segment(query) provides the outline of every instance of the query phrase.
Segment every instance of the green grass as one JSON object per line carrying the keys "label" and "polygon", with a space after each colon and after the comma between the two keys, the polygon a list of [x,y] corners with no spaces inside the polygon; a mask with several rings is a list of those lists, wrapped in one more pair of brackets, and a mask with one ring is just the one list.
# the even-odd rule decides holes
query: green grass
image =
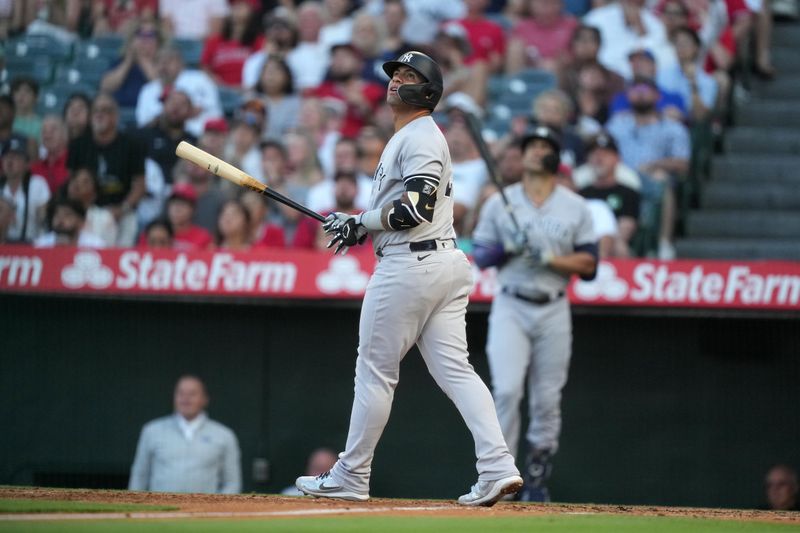
{"label": "green grass", "polygon": [[790,524],[726,521],[684,518],[602,515],[550,515],[552,516],[487,517],[463,518],[417,516],[401,517],[370,517],[334,516],[328,517],[255,520],[147,520],[35,522],[0,522],[0,531],[35,533],[86,533],[100,532],[123,533],[217,533],[307,532],[316,533],[410,533],[425,532],[448,533],[492,533],[496,531],[536,533],[627,533],[631,532],[662,533],[760,533],[799,531],[800,527]]}
{"label": "green grass", "polygon": [[154,511],[165,511],[176,510],[179,508],[172,506],[163,506],[136,504],[119,504],[73,501],[57,501],[26,499],[0,499],[0,514],[5,513],[88,513]]}

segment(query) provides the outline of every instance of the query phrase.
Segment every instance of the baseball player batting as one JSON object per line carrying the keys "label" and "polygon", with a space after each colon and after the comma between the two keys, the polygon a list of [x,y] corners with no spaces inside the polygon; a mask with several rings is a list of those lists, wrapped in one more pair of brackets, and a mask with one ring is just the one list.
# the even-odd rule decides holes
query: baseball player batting
{"label": "baseball player batting", "polygon": [[467,506],[491,506],[506,494],[516,493],[524,483],[505,443],[489,391],[468,361],[465,325],[466,306],[472,283],[471,268],[464,254],[455,247],[455,233],[453,228],[452,165],[444,137],[430,115],[442,95],[442,74],[437,64],[428,56],[414,50],[382,65],[390,79],[386,97],[394,115],[395,133],[385,147],[373,179],[373,187],[369,210],[357,215],[332,213],[323,226],[337,253],[364,242],[370,233],[378,263],[367,287],[361,311],[354,400],[346,445],[333,469],[319,476],[298,477],[296,487],[305,494],[316,496],[361,501],[368,500],[371,466],[375,449],[387,422],[399,373],[400,361],[415,343],[434,379],[457,407],[474,438],[479,481],[457,501]]}
{"label": "baseball player batting", "polygon": [[497,266],[500,291],[493,300],[489,320],[487,349],[497,413],[507,444],[513,453],[517,453],[520,428],[520,406],[527,378],[530,422],[525,436],[529,447],[523,472],[525,484],[518,497],[525,501],[550,501],[546,484],[551,472],[550,458],[557,452],[561,421],[560,404],[562,388],[566,383],[571,352],[571,313],[565,290],[571,275],[578,274],[585,279],[594,278],[597,262],[597,247],[590,213],[583,198],[555,183],[559,164],[560,141],[556,133],[548,127],[539,127],[522,139],[523,159],[523,180],[505,188],[506,198],[520,227],[516,229],[499,193],[491,197],[483,207],[473,236],[475,261],[482,268]]}

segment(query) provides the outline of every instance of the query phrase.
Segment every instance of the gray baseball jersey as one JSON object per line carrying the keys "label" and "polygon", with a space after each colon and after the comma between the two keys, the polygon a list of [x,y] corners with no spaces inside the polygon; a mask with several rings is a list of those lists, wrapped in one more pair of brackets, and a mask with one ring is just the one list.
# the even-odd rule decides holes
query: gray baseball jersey
{"label": "gray baseball jersey", "polygon": [[[332,478],[338,485],[362,494],[368,493],[374,451],[389,417],[395,388],[399,380],[400,362],[415,343],[435,381],[454,403],[474,438],[479,481],[492,481],[519,474],[505,443],[490,392],[468,361],[465,316],[472,280],[471,267],[465,255],[453,245],[453,209],[451,197],[452,171],[449,152],[443,136],[432,119],[426,116],[414,120],[396,132],[385,148],[375,178],[370,209],[378,209],[399,199],[405,190],[403,181],[416,176],[439,184],[432,221],[406,230],[372,232],[376,250],[381,250],[378,263],[366,289],[360,316],[358,356],[356,362],[355,394],[346,446],[331,471]],[[411,252],[408,243],[437,239],[436,248],[420,253]]]}
{"label": "gray baseball jersey", "polygon": [[[514,213],[529,242],[552,252],[557,256],[573,253],[576,246],[595,242],[591,213],[582,197],[558,184],[542,206],[536,207],[525,194],[522,184],[518,183],[505,188],[505,192]],[[531,293],[542,292],[550,294],[564,289],[569,280],[569,276],[543,266],[532,269],[522,257],[513,257],[499,271],[498,280],[501,285],[515,287]],[[487,246],[501,244],[513,235],[514,227],[498,192],[490,198],[482,208],[478,224],[473,234],[473,241]]]}
{"label": "gray baseball jersey", "polygon": [[452,190],[452,165],[446,140],[431,116],[424,116],[416,119],[406,125],[393,135],[385,147],[374,175],[369,210],[378,209],[399,198],[405,190],[405,180],[416,177],[431,177],[439,181],[432,222],[422,224],[405,231],[372,232],[373,244],[376,251],[384,247],[410,242],[417,242],[432,239],[445,239],[456,238],[453,225]]}
{"label": "gray baseball jersey", "polygon": [[[530,422],[525,436],[530,447],[556,453],[561,424],[560,400],[561,391],[567,380],[572,338],[570,306],[565,296],[557,297],[551,302],[539,305],[502,292],[494,297],[490,314],[486,349],[492,377],[493,394],[498,416],[505,439],[512,453],[517,453],[521,423],[519,407],[527,384]],[[590,211],[582,197],[558,185],[542,205],[537,207],[528,198],[521,183],[507,187],[505,191],[519,224],[531,242],[559,256],[573,253],[576,246],[594,243],[595,239]],[[521,257],[513,257],[499,268],[498,279],[501,286],[525,294],[545,293],[554,296],[564,289],[569,280],[568,276],[544,266],[533,266]],[[513,235],[514,227],[498,193],[488,200],[481,212],[479,222],[473,236],[474,242],[489,246],[501,244]]]}

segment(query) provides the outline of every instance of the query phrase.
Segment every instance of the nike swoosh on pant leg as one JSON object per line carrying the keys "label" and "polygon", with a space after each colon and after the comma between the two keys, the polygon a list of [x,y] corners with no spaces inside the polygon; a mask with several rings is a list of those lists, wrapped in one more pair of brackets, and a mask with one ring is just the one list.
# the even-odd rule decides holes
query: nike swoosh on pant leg
{"label": "nike swoosh on pant leg", "polygon": [[428,255],[421,256],[417,256],[417,260],[420,261],[421,261],[430,256],[432,254],[426,254]]}

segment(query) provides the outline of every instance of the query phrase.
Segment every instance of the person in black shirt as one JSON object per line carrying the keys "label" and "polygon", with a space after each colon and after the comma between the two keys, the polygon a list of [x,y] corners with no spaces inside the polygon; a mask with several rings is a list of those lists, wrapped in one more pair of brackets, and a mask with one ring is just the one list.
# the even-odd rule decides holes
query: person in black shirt
{"label": "person in black shirt", "polygon": [[588,148],[588,163],[595,172],[596,180],[590,185],[579,191],[582,196],[588,199],[597,199],[604,200],[609,206],[617,219],[620,238],[616,240],[613,256],[622,257],[630,257],[629,244],[637,229],[640,207],[640,193],[617,181],[616,172],[620,159],[617,146],[612,136],[606,133],[602,133],[593,139]]}
{"label": "person in black shirt", "polygon": [[137,138],[118,129],[119,113],[115,100],[108,93],[101,93],[93,100],[91,112],[91,131],[70,142],[67,165],[71,172],[85,166],[95,171],[100,185],[97,204],[110,210],[118,223],[119,229],[117,245],[123,246],[133,245],[137,230],[135,209],[145,193],[144,168],[144,150]]}
{"label": "person in black shirt", "polygon": [[145,152],[145,156],[156,162],[162,171],[165,183],[171,184],[173,180],[173,171],[178,159],[175,150],[178,144],[184,140],[192,144],[197,144],[197,138],[185,131],[185,122],[193,115],[193,106],[189,95],[180,89],[166,90],[163,99],[164,108],[161,114],[139,132],[139,137],[142,142]]}

